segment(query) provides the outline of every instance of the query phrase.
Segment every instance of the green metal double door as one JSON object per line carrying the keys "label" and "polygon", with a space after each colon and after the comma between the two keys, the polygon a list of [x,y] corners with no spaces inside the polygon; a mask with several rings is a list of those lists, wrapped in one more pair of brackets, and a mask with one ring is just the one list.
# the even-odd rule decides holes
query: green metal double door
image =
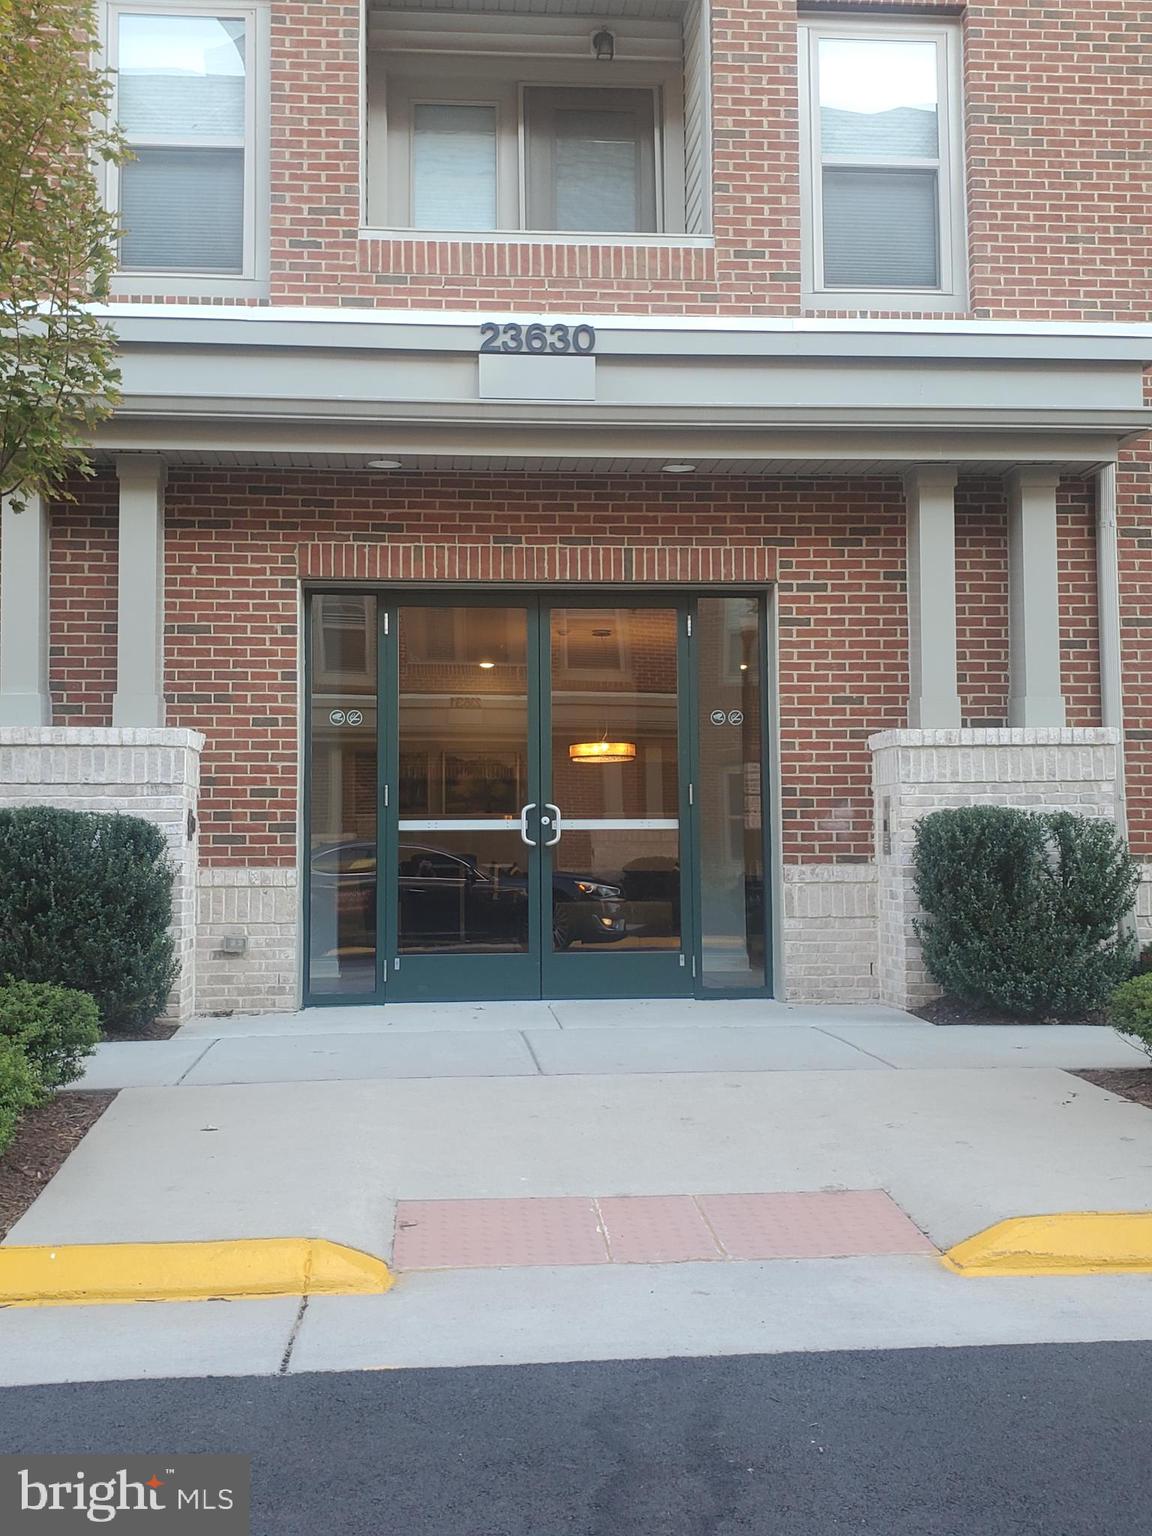
{"label": "green metal double door", "polygon": [[309,617],[308,921],[306,998],[309,1002],[655,997],[766,993],[763,619],[757,596],[558,599],[549,595],[386,597],[345,592],[313,594]]}

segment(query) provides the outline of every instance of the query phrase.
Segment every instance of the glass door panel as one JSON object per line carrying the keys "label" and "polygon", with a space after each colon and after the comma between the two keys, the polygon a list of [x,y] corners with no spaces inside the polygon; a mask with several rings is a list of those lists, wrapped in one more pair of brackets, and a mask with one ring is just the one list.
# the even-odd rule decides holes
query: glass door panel
{"label": "glass door panel", "polygon": [[763,817],[763,732],[761,604],[755,596],[700,598],[697,617],[699,784],[697,799],[699,826],[699,899],[702,990],[758,990],[766,985],[765,844]]}
{"label": "glass door panel", "polygon": [[319,595],[312,600],[309,650],[310,704],[309,780],[310,787],[308,993],[323,998],[370,996],[376,992],[377,906],[377,603],[373,595]]}
{"label": "glass door panel", "polygon": [[[588,987],[596,986],[587,960],[658,955],[683,983],[681,960],[683,919],[681,895],[679,637],[681,612],[673,607],[559,607],[550,612],[547,641],[550,676],[549,787],[540,836],[550,855],[551,921],[544,951],[562,962],[552,973],[578,989],[577,965],[585,972]],[[612,966],[621,996],[648,970]],[[607,984],[601,964],[599,986]]]}
{"label": "glass door panel", "polygon": [[[533,856],[538,836],[532,780],[532,686],[528,608],[479,605],[402,607],[397,610],[397,784],[395,980],[402,995],[421,996],[437,986],[441,995],[514,996],[539,983],[525,968],[532,959]],[[479,972],[471,962],[480,957],[488,962]]]}

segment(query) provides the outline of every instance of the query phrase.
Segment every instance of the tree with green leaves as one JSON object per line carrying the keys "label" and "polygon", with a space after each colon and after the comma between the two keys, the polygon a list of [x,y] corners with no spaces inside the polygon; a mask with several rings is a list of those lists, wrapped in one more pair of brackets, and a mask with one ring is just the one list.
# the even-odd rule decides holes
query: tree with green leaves
{"label": "tree with green leaves", "polygon": [[87,307],[106,296],[115,260],[116,219],[104,206],[97,172],[98,162],[120,162],[126,154],[109,114],[110,84],[106,73],[94,66],[98,37],[94,0],[0,0],[0,488],[18,507],[30,492],[59,492],[68,472],[88,468],[81,449],[91,429],[114,409],[119,376],[113,331]]}

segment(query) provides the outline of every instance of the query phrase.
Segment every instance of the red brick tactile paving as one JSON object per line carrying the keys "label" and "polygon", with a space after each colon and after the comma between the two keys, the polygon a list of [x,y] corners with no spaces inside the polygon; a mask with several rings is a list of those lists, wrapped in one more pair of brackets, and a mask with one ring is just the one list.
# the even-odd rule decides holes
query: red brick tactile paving
{"label": "red brick tactile paving", "polygon": [[555,1266],[599,1264],[610,1262],[593,1199],[560,1197],[540,1199],[524,1198],[397,1202],[393,1262],[398,1269]]}
{"label": "red brick tactile paving", "polygon": [[836,1257],[888,1254],[936,1253],[934,1246],[883,1190],[862,1191],[800,1192],[704,1196],[697,1202],[729,1258],[745,1260]]}
{"label": "red brick tactile paving", "polygon": [[724,1256],[711,1234],[695,1200],[689,1196],[658,1196],[654,1197],[605,1197],[597,1202],[613,1263],[667,1263],[720,1259]]}
{"label": "red brick tactile paving", "polygon": [[521,1198],[398,1202],[393,1263],[400,1270],[546,1266],[838,1257],[890,1254],[930,1254],[938,1251],[882,1190],[689,1196]]}

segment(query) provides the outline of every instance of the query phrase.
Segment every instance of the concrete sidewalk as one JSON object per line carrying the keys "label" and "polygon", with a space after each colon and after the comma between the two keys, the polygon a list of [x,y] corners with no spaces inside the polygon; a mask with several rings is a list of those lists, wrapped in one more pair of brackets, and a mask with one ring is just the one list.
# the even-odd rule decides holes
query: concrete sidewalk
{"label": "concrete sidewalk", "polygon": [[711,1002],[675,1001],[464,1004],[315,1009],[292,1013],[195,1020],[168,1041],[104,1043],[74,1088],[93,1088],[426,1078],[730,1072],[865,1071],[1013,1066],[1100,1068],[1144,1065],[1147,1056],[1110,1029],[1090,1026],[934,1026],[900,1010],[879,1006],[791,1005],[761,1001]]}
{"label": "concrete sidewalk", "polygon": [[142,1088],[123,1091],[10,1235],[9,1243],[123,1242],[271,1236],[320,1236],[389,1258],[394,1201],[557,1196],[720,1194],[775,1191],[884,1190],[942,1250],[1004,1218],[1053,1210],[1144,1210],[1152,1190],[1152,1114],[1052,1067],[970,1069],[462,1077]]}
{"label": "concrete sidewalk", "polygon": [[[325,1035],[318,1014],[200,1022],[167,1041],[107,1047],[91,1080],[124,1081],[129,1064],[145,1086],[126,1087],[5,1241],[11,1246],[320,1236],[393,1262],[397,1209],[439,1221],[447,1202],[512,1201],[491,1220],[520,1220],[524,1206],[605,1209],[615,1196],[682,1197],[660,1209],[712,1216],[716,1197],[786,1195],[856,1192],[851,1203],[876,1209],[885,1198],[941,1251],[1006,1218],[1050,1212],[1145,1210],[1152,1191],[1152,1115],[1053,1066],[1140,1065],[1145,1058],[1106,1029],[941,1029],[892,1010],[795,1010],[736,1004],[706,1028],[697,1008],[642,1007],[612,1030],[602,1005],[547,1005],[501,1006],[430,1014],[346,1009]],[[1152,1276],[972,1280],[948,1273],[930,1251],[872,1249],[874,1256],[760,1259],[754,1247],[701,1264],[685,1253],[650,1264],[651,1229],[631,1262],[569,1261],[484,1259],[501,1267],[403,1270],[388,1296],[0,1310],[0,1382],[612,1358],[626,1356],[1152,1337]]]}

